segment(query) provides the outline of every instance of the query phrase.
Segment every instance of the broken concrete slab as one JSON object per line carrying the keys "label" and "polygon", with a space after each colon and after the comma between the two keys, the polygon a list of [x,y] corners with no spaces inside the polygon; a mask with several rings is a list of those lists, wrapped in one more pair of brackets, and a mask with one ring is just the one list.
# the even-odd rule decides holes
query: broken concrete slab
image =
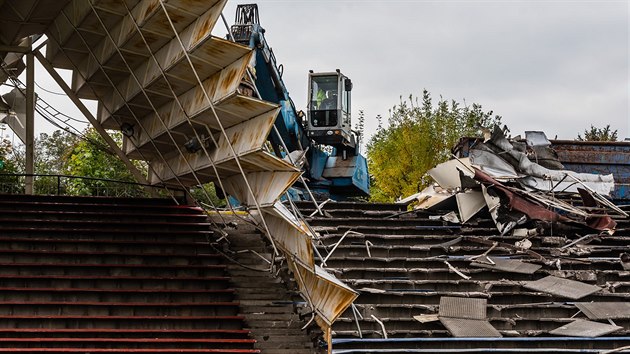
{"label": "broken concrete slab", "polygon": [[597,337],[615,332],[623,328],[624,327],[609,324],[605,324],[586,320],[579,319],[548,332],[551,334],[563,336],[582,337]]}
{"label": "broken concrete slab", "polygon": [[425,314],[421,315],[413,316],[414,319],[421,323],[425,323],[437,321],[439,320],[439,316],[436,314]]}
{"label": "broken concrete slab", "polygon": [[501,334],[487,321],[486,316],[487,299],[478,298],[452,297],[444,296],[440,298],[439,315],[439,320],[450,332],[455,337],[501,337]]}
{"label": "broken concrete slab", "polygon": [[440,317],[440,321],[449,331],[454,337],[503,337],[487,320],[480,320],[456,318]]}
{"label": "broken concrete slab", "polygon": [[472,266],[496,270],[501,271],[525,274],[533,274],[543,266],[524,262],[517,260],[504,258],[494,257],[486,257],[492,262],[484,262],[484,259],[482,258],[476,260],[471,263]]}
{"label": "broken concrete slab", "polygon": [[440,298],[439,315],[441,317],[461,318],[470,319],[486,319],[486,313],[487,299],[479,298],[474,298],[454,297],[444,296]]}
{"label": "broken concrete slab", "polygon": [[560,278],[553,276],[548,276],[546,277],[535,281],[525,282],[523,286],[528,289],[547,293],[576,300],[602,290],[597,286],[567,279]]}
{"label": "broken concrete slab", "polygon": [[630,318],[630,303],[626,302],[597,302],[581,303],[579,302],[574,305],[579,308],[589,319],[594,320],[622,319],[626,319]]}

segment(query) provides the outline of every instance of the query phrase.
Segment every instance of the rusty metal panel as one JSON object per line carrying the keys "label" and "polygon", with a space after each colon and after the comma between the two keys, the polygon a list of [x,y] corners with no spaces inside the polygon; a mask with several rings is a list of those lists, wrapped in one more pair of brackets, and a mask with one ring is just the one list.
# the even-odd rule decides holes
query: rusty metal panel
{"label": "rusty metal panel", "polygon": [[[179,96],[179,100],[185,109],[188,116],[196,116],[210,110],[210,105],[204,94],[204,89],[214,104],[222,100],[227,98],[236,91],[245,73],[248,63],[250,62],[254,52],[250,50],[244,52],[242,46],[233,47],[236,55],[245,53],[245,54],[221,71],[214,74],[203,82],[203,87],[190,85],[192,88]],[[103,125],[110,119],[112,114],[120,116],[124,115],[125,105],[125,100],[131,99],[136,96],[140,89],[133,80],[126,80],[127,82],[123,85],[134,85],[130,88],[124,86],[126,94],[124,98],[114,93],[101,101],[108,110],[99,110],[99,119]],[[179,108],[178,102],[173,102],[164,107],[157,108],[161,111],[163,110],[170,111],[175,107]],[[219,128],[213,116],[208,122],[213,128]],[[195,78],[189,74],[188,81]],[[175,80],[172,77],[169,81]]]}
{"label": "rusty metal panel", "polygon": [[319,266],[315,266],[315,273],[310,269],[306,268],[299,263],[289,261],[290,267],[294,272],[299,272],[299,276],[295,276],[301,280],[296,279],[301,291],[307,295],[312,303],[317,314],[323,321],[330,325],[345,311],[358,296],[359,294]]}
{"label": "rusty metal panel", "polygon": [[630,303],[626,302],[605,302],[583,303],[578,303],[574,304],[590,319],[594,320],[625,319],[630,318]]}
{"label": "rusty metal panel", "polygon": [[[255,151],[239,157],[241,166],[246,173],[258,171],[295,171],[294,166],[275,157],[263,151]],[[203,153],[197,153],[191,154],[183,151],[184,155],[192,165],[194,170],[200,175],[201,183],[212,181],[216,181],[217,177],[214,173],[211,163]],[[156,161],[150,162],[151,167],[156,173],[153,175],[150,183],[157,184],[161,182],[175,182],[175,177],[169,168],[161,161]],[[196,182],[191,173],[183,157],[176,156],[167,160],[172,169],[176,171],[178,175],[186,180],[188,185],[196,185]],[[240,173],[237,165],[234,159],[229,159],[216,165],[218,171],[222,178],[226,178]]]}
{"label": "rusty metal panel", "polygon": [[301,172],[297,169],[294,171],[272,171],[250,172],[245,177],[252,189],[254,196],[249,192],[243,176],[239,174],[222,180],[225,192],[239,200],[244,206],[253,207],[256,205],[255,200],[262,207],[266,207],[274,205],[277,200],[300,176]]}
{"label": "rusty metal panel", "polygon": [[615,181],[615,187],[610,196],[614,199],[625,200],[630,199],[630,142],[626,141],[622,142],[597,142],[558,140],[552,140],[552,148],[557,152],[560,162],[568,169],[578,172],[584,173],[613,174]]}
{"label": "rusty metal panel", "polygon": [[548,332],[551,334],[563,336],[584,337],[597,337],[615,332],[624,328],[620,326],[579,319]]}
{"label": "rusty metal panel", "polygon": [[[295,261],[314,271],[315,267],[312,242],[307,229],[303,222],[296,219],[286,208],[281,202],[276,202],[273,208],[263,208],[265,221],[270,231],[270,235],[279,249],[293,257]],[[257,211],[252,210],[251,213],[260,225],[261,219]]]}
{"label": "rusty metal panel", "polygon": [[475,298],[453,297],[444,296],[440,298],[439,315],[441,317],[461,318],[468,319],[486,319],[486,312],[487,300],[482,298]]}
{"label": "rusty metal panel", "polygon": [[508,272],[518,273],[525,274],[533,274],[543,266],[524,262],[517,260],[495,257],[486,257],[491,261],[488,261],[483,258],[478,259],[471,263],[472,266]]}
{"label": "rusty metal panel", "polygon": [[551,276],[547,276],[547,277],[534,281],[525,282],[523,286],[528,289],[544,292],[555,295],[572,299],[579,299],[588,295],[592,294],[601,290],[599,287],[577,281]]}
{"label": "rusty metal panel", "polygon": [[[111,32],[114,44],[107,36],[94,48],[94,52],[101,64],[123,71],[127,71],[127,67],[118,54],[116,48],[121,48],[124,53],[135,53],[145,58],[145,63],[134,69],[134,74],[141,80],[141,86],[154,91],[162,86],[160,94],[171,95],[166,85],[159,85],[159,79],[162,71],[173,72],[174,81],[184,81],[190,83],[181,89],[180,93],[194,86],[196,81],[185,58],[183,50],[171,30],[162,36],[148,26],[151,21],[144,23],[145,19],[165,16],[158,2],[154,0],[144,0],[132,10],[132,14],[125,17]],[[225,0],[210,2],[203,2],[208,11],[198,17],[194,17],[189,14],[185,17],[178,19],[179,24],[188,26],[179,33],[182,41],[189,44],[188,49],[195,51],[200,47],[205,47],[201,43],[212,46],[226,46],[225,40],[211,37],[211,31],[225,3]],[[235,50],[223,49],[221,58],[215,58],[222,66],[207,65],[209,61],[197,62],[196,69],[203,79],[211,75],[232,62],[236,58],[227,55]],[[120,108],[123,102],[131,100],[140,93],[140,87],[135,86],[135,79],[128,74],[126,78],[127,83],[117,83],[117,86],[129,87],[133,81],[135,88],[126,91],[124,100],[107,104],[114,109]],[[80,67],[83,74],[89,81],[100,69],[100,65],[91,65],[89,57]],[[134,17],[138,22],[151,50],[159,61],[159,65],[150,57],[142,37],[137,33],[134,23]],[[229,43],[235,47],[244,48],[241,52],[250,50],[237,44]],[[124,60],[133,61],[134,56],[129,54]],[[79,91],[83,86],[77,86],[74,91]],[[158,85],[151,88],[151,84]],[[111,97],[104,100],[112,100]]]}
{"label": "rusty metal panel", "polygon": [[454,337],[503,337],[487,320],[481,320],[458,318],[440,317],[440,321],[449,331]]}
{"label": "rusty metal panel", "polygon": [[227,129],[225,135],[221,134],[217,142],[217,146],[212,159],[217,162],[221,162],[233,158],[232,150],[228,147],[231,142],[232,147],[237,155],[245,154],[262,148],[270,132],[280,108],[277,108],[273,110],[262,114],[254,118]]}
{"label": "rusty metal panel", "polygon": [[[93,6],[98,9],[109,12],[119,14],[117,15],[123,16],[127,13],[126,8],[133,9],[137,5],[140,0],[92,0]],[[121,4],[121,1],[125,3],[126,7]]]}
{"label": "rusty metal panel", "polygon": [[[143,156],[152,158],[157,156],[150,143],[151,139],[162,140],[166,133],[165,125],[172,132],[191,137],[194,136],[192,128],[188,122],[185,114],[179,107],[176,102],[160,107],[157,113],[153,113],[141,119],[140,125],[145,129],[136,129],[133,137],[135,145],[131,145],[125,150],[126,154],[139,158]],[[218,117],[226,129],[239,123],[278,108],[275,104],[260,100],[238,95],[234,95],[215,106]],[[205,112],[190,118],[192,122],[206,124],[213,126],[217,125],[215,116],[210,112]],[[197,127],[199,135],[208,134],[204,128]]]}
{"label": "rusty metal panel", "polygon": [[[125,91],[124,101],[130,101],[141,94],[141,87],[152,93],[172,97],[171,87],[178,96],[193,89],[197,84],[196,77],[192,74],[189,63],[185,59],[185,55],[176,39],[172,39],[170,43],[159,50],[156,54],[157,62],[149,57],[144,63],[135,69],[134,73],[140,82],[140,86],[137,85],[135,79],[131,76],[119,85],[124,87],[131,86],[131,88]],[[200,78],[204,80],[220,72],[222,68],[227,67],[250,52],[249,48],[215,37],[211,37],[209,32],[203,43],[189,53],[196,71]],[[214,48],[221,47],[221,57],[210,58],[199,55],[200,48]],[[162,72],[167,74],[170,86],[164,82]],[[120,108],[121,102],[111,104],[113,109]],[[246,67],[249,57],[238,63]],[[219,75],[212,80],[219,81],[222,77]],[[104,98],[111,101],[117,95],[111,94],[112,98]],[[242,75],[233,78],[240,80]],[[127,70],[123,65],[120,70]],[[201,96],[189,93],[195,97]],[[210,97],[215,96],[212,91]],[[188,113],[193,113],[191,108]]]}

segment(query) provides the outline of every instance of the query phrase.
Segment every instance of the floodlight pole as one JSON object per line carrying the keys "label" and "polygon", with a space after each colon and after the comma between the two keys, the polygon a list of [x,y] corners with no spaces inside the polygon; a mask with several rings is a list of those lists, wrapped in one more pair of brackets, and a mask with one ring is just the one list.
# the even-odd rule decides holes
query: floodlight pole
{"label": "floodlight pole", "polygon": [[[34,56],[31,50],[26,55],[27,62],[26,69],[26,110],[25,133],[25,171],[26,175],[25,180],[25,194],[33,194],[34,154],[34,109],[35,105],[34,86]],[[32,39],[30,39],[28,44],[30,49],[32,47]]]}

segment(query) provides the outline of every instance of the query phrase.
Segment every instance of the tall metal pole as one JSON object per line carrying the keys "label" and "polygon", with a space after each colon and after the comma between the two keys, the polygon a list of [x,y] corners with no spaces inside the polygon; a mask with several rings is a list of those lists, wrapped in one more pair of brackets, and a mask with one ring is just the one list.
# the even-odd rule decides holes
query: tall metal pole
{"label": "tall metal pole", "polygon": [[[25,140],[26,158],[25,171],[26,175],[25,182],[25,194],[33,194],[34,153],[34,106],[35,102],[34,83],[34,56],[32,52],[29,52],[26,56],[27,60],[26,77],[26,118],[25,127],[26,135]],[[28,45],[32,47],[32,42]]]}

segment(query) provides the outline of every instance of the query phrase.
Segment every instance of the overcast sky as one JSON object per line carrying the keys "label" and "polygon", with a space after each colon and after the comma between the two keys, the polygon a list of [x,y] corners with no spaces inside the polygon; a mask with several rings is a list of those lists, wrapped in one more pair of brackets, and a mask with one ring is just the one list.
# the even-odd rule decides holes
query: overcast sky
{"label": "overcast sky", "polygon": [[[609,124],[618,131],[621,139],[630,136],[629,93],[629,48],[630,16],[629,1],[390,1],[338,0],[332,1],[258,0],[261,23],[266,30],[266,37],[280,63],[284,64],[284,80],[299,110],[306,108],[307,70],[330,71],[338,68],[353,80],[353,113],[365,110],[368,135],[376,129],[376,115],[388,116],[388,110],[399,101],[399,96],[420,95],[425,87],[435,97],[477,103],[501,116],[514,135],[530,130],[544,130],[549,137],[572,139],[591,125],[602,126]],[[69,100],[37,89],[38,94],[65,113],[80,117]],[[37,70],[37,81],[49,90],[60,91],[42,70]],[[237,1],[229,1],[224,11],[228,23],[233,24]],[[215,30],[216,35],[225,36],[224,25],[220,21]],[[38,131],[51,131],[38,117]]]}
{"label": "overcast sky", "polygon": [[[629,19],[629,1],[393,1],[339,0],[332,1],[258,0],[261,24],[266,30],[266,38],[272,47],[279,62],[284,64],[284,80],[298,108],[306,108],[307,70],[330,71],[338,68],[353,80],[353,112],[364,109],[369,133],[375,130],[377,113],[387,117],[389,108],[398,103],[400,96],[420,95],[425,87],[435,97],[482,104],[484,108],[501,115],[514,135],[529,130],[544,130],[549,137],[573,139],[591,125],[602,126],[609,124],[618,131],[621,139],[629,136]],[[224,13],[229,23],[233,23],[237,1],[229,1]]]}

